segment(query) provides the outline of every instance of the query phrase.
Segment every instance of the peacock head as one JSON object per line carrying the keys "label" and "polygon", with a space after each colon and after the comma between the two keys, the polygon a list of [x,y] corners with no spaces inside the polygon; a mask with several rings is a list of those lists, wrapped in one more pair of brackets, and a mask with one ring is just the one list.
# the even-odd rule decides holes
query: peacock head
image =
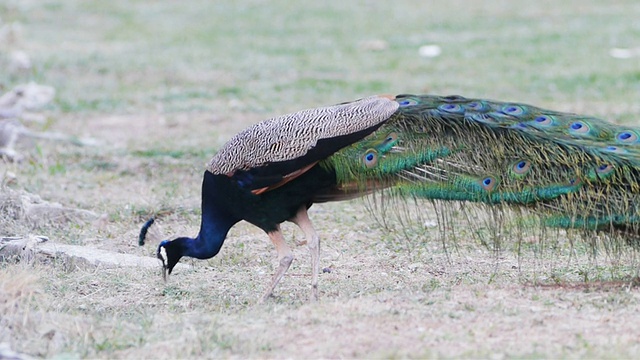
{"label": "peacock head", "polygon": [[165,240],[160,243],[158,247],[157,254],[158,259],[162,261],[163,274],[163,278],[166,282],[167,275],[171,274],[172,270],[183,256],[183,249],[181,245],[185,238],[178,238],[173,240]]}

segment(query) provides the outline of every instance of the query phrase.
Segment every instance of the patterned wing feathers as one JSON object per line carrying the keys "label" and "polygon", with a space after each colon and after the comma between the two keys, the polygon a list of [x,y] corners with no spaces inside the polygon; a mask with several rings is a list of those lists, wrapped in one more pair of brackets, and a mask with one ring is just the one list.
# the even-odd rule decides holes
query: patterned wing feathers
{"label": "patterned wing feathers", "polygon": [[[280,163],[303,158],[323,140],[338,139],[342,138],[350,142],[360,140],[349,137],[350,134],[362,133],[361,138],[373,131],[397,110],[399,104],[385,96],[372,96],[353,102],[326,107],[310,109],[269,119],[254,125],[237,134],[227,143],[220,150],[210,161],[207,168],[211,173],[232,175],[237,171],[249,171],[256,168],[265,167],[273,163]],[[331,148],[321,152],[330,154],[349,144],[325,140],[324,144]],[[322,159],[315,158],[294,163],[301,168]],[[298,170],[291,168],[291,172]]]}

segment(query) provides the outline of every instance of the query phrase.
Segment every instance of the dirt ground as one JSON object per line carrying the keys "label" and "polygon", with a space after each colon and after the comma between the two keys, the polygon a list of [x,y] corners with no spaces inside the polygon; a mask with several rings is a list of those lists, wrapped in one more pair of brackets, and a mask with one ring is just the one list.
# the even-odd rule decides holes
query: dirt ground
{"label": "dirt ground", "polygon": [[[277,257],[265,234],[245,223],[234,227],[220,255],[209,261],[184,261],[194,267],[176,271],[165,285],[158,270],[83,268],[61,263],[2,264],[0,280],[3,338],[13,350],[36,356],[68,356],[112,358],[238,357],[299,358],[372,358],[636,357],[640,338],[636,330],[640,294],[633,279],[638,260],[630,247],[619,253],[609,253],[600,247],[600,256],[592,257],[587,246],[571,245],[565,233],[554,232],[543,237],[539,229],[505,231],[501,251],[493,251],[490,236],[473,236],[492,224],[484,209],[466,209],[480,224],[468,224],[459,209],[436,204],[445,218],[444,241],[433,204],[407,205],[408,215],[386,214],[387,228],[379,223],[380,214],[371,215],[368,200],[313,206],[311,215],[322,237],[321,267],[329,269],[320,276],[320,302],[309,303],[309,260],[305,246],[294,247],[296,261],[275,294],[265,305],[257,302],[275,267]],[[45,155],[51,150],[78,160],[78,165],[69,165],[64,176],[26,179],[25,164],[5,164],[5,170],[19,173],[12,183],[37,186],[40,194],[63,203],[110,214],[102,224],[46,224],[30,229],[20,222],[5,223],[10,230],[46,233],[52,240],[150,257],[161,238],[196,232],[198,223],[200,168],[188,154],[185,161],[163,154],[121,155],[133,143],[142,150],[162,141],[167,128],[176,130],[172,137],[204,130],[211,118],[175,116],[180,126],[158,124],[158,117],[151,116],[71,119],[57,130],[97,134],[103,144],[99,150],[54,143],[39,144]],[[159,225],[151,230],[149,245],[140,249],[136,243],[139,226],[156,211]],[[290,243],[303,238],[293,226],[284,226]],[[85,173],[82,163],[108,163]],[[135,124],[136,131],[122,131],[124,124]],[[142,140],[137,132],[151,129]]]}
{"label": "dirt ground", "polygon": [[[33,131],[63,133],[78,139],[92,139],[91,145],[22,137],[15,148],[24,157],[22,162],[0,162],[0,199],[10,192],[26,192],[64,207],[89,211],[93,216],[28,217],[16,200],[0,205],[0,236],[45,235],[51,242],[153,258],[159,241],[181,235],[195,236],[200,223],[200,187],[206,162],[225,141],[246,126],[274,115],[351,100],[375,93],[417,93],[456,94],[531,103],[543,107],[589,114],[624,123],[638,124],[638,60],[610,57],[609,49],[636,49],[638,1],[568,3],[515,1],[350,2],[330,1],[295,6],[289,1],[181,2],[20,0],[0,4],[0,64],[0,89],[5,92],[18,83],[36,81],[56,88],[56,100],[42,111],[43,121],[24,122]],[[310,304],[310,259],[300,231],[289,223],[282,226],[296,260],[267,303],[257,303],[277,266],[276,254],[265,233],[243,222],[233,227],[219,255],[207,261],[185,259],[165,284],[158,268],[89,266],[59,258],[0,262],[0,358],[14,352],[35,358],[494,358],[639,358],[640,297],[637,250],[619,239],[538,228],[529,214],[492,212],[488,207],[414,201],[381,204],[379,197],[312,206],[310,216],[321,237],[320,300]],[[30,54],[33,65],[29,70],[9,70],[10,59],[16,49]],[[157,217],[144,248],[137,245],[140,227],[151,216]],[[438,45],[443,53],[433,58],[420,55],[420,47]]]}

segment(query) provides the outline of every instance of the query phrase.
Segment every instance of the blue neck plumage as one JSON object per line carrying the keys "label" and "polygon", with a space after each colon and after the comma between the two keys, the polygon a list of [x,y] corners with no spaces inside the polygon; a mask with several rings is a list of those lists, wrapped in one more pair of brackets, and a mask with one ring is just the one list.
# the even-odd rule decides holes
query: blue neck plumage
{"label": "blue neck plumage", "polygon": [[228,232],[240,219],[235,218],[226,211],[226,207],[221,204],[218,200],[220,196],[220,191],[216,191],[216,187],[214,183],[213,174],[205,171],[202,188],[202,215],[200,231],[196,238],[185,238],[182,247],[183,256],[187,256],[202,259],[208,259],[216,255],[220,250]]}

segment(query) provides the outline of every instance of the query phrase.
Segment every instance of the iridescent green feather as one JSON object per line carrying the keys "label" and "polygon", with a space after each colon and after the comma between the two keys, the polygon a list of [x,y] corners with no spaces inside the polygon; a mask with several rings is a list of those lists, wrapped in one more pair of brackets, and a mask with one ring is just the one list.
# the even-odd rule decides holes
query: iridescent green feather
{"label": "iridescent green feather", "polygon": [[323,166],[334,169],[339,183],[346,187],[355,184],[363,188],[373,186],[390,188],[392,194],[433,199],[465,201],[526,207],[539,214],[547,226],[603,230],[623,230],[637,235],[640,227],[640,209],[634,204],[640,204],[640,129],[615,125],[596,118],[547,110],[527,105],[455,97],[400,95],[395,99],[401,106],[394,115],[372,135],[340,151],[324,161]]}

